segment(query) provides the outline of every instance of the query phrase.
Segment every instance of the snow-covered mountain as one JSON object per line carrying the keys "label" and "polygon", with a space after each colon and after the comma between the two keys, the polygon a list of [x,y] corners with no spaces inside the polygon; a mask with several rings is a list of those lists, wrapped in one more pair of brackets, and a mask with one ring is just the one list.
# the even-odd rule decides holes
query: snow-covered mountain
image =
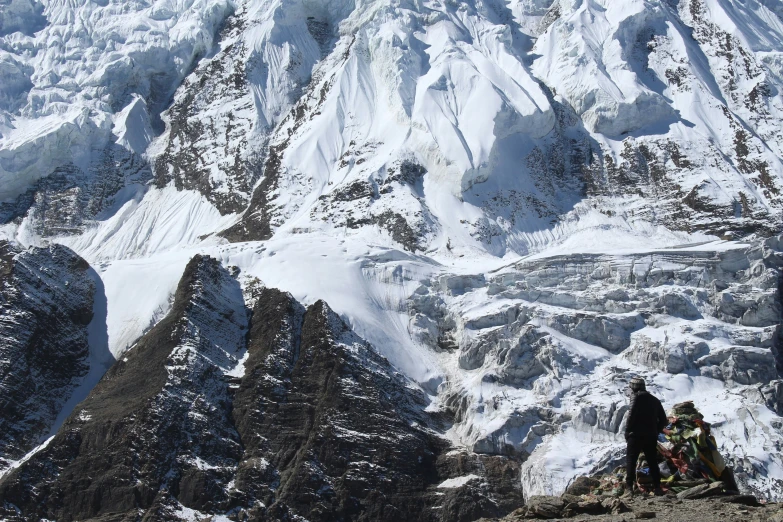
{"label": "snow-covered mountain", "polygon": [[[288,291],[287,307],[335,311],[327,330],[354,336],[330,345],[351,356],[358,398],[394,391],[407,397],[393,419],[416,419],[411,434],[436,460],[423,471],[371,459],[359,441],[383,438],[377,427],[350,427],[360,416],[336,419],[331,433],[366,463],[401,473],[433,519],[506,510],[514,486],[526,494],[559,493],[574,476],[612,466],[623,446],[621,427],[627,403],[621,389],[632,376],[643,375],[667,406],[693,398],[711,423],[744,488],[770,498],[783,499],[783,356],[780,351],[783,182],[783,11],[778,0],[72,0],[10,0],[0,3],[0,222],[3,328],[31,335],[0,346],[1,385],[22,397],[32,378],[39,394],[0,419],[17,430],[23,443],[0,446],[0,494],[26,490],[61,492],[67,503],[28,517],[100,516],[108,509],[60,490],[71,475],[105,465],[84,452],[133,460],[136,450],[161,438],[134,438],[142,430],[171,430],[190,421],[181,403],[204,393],[203,419],[226,445],[197,450],[183,440],[155,448],[168,467],[133,475],[145,485],[137,508],[181,518],[259,508],[253,502],[317,521],[342,508],[319,493],[324,510],[303,512],[294,479],[274,482],[314,465],[335,496],[359,499],[356,488],[334,480],[346,470],[323,454],[310,460],[277,461],[294,439],[245,448],[251,433],[268,435],[269,419],[244,420],[247,401],[278,402],[280,390],[259,389],[238,399],[253,382],[243,355],[272,337],[253,333],[253,321],[272,329],[279,319],[262,301]],[[37,339],[29,314],[41,321],[59,307],[69,318],[66,366],[51,379],[35,368],[51,365],[29,357],[17,375],[13,361]],[[161,378],[138,395],[153,403],[122,409],[128,420],[115,433],[106,424],[106,395],[119,397],[148,371]],[[114,433],[127,445],[104,454],[94,440],[78,451],[67,443],[82,431],[89,438]],[[269,468],[258,491],[236,494],[245,466],[263,461]],[[194,263],[209,272],[201,302],[177,290],[193,278]],[[433,500],[437,492],[469,488],[474,507]],[[270,359],[256,363],[267,378],[300,382]],[[351,393],[328,387],[309,395],[337,405]],[[107,474],[96,494],[118,498],[123,486]],[[207,372],[202,391],[177,372]],[[296,433],[295,419],[279,415],[274,421]],[[36,277],[39,282],[33,301],[20,300]],[[212,504],[192,495],[201,488],[212,488]],[[13,497],[20,510],[41,502]],[[141,349],[156,352],[146,371]],[[40,477],[40,469],[56,469],[63,477]],[[65,311],[93,306],[91,317]],[[45,350],[56,350],[65,340],[49,339]],[[264,348],[254,357],[286,357]],[[112,357],[118,361],[94,390]]]}

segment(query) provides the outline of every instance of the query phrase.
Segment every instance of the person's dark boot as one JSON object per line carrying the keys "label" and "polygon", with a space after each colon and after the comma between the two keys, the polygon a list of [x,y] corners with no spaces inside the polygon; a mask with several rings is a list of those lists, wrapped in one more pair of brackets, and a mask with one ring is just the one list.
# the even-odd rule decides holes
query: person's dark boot
{"label": "person's dark boot", "polygon": [[628,485],[626,484],[624,493],[620,497],[629,500],[635,498],[633,497],[639,493],[639,492],[638,488],[634,485]]}

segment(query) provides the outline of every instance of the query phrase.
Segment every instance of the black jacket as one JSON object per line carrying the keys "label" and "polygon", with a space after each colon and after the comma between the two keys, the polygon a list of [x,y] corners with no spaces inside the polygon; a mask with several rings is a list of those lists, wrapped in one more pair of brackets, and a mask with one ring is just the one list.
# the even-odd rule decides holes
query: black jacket
{"label": "black jacket", "polygon": [[626,439],[632,437],[638,439],[655,440],[660,432],[667,426],[668,420],[661,403],[657,398],[645,391],[642,391],[632,396],[630,410],[625,431],[625,435]]}

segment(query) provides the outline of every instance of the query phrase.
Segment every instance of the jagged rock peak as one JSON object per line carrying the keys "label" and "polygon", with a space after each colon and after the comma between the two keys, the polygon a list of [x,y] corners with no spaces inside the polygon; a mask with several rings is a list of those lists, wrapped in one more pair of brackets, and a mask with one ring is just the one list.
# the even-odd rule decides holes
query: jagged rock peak
{"label": "jagged rock peak", "polygon": [[247,318],[239,285],[215,259],[198,255],[189,263],[178,286],[172,311],[110,369],[85,400],[77,407],[51,442],[0,483],[0,495],[10,516],[17,509],[22,520],[56,519],[61,520],[80,520],[120,513],[136,513],[139,507],[154,514],[174,496],[196,507],[221,503],[220,493],[229,469],[235,467],[242,446],[230,420],[230,396],[224,372],[234,367],[244,347]]}
{"label": "jagged rock peak", "polygon": [[0,514],[10,520],[120,520],[130,516],[153,520],[186,520],[192,515],[225,515],[235,520],[297,520],[330,521],[365,518],[375,520],[472,520],[480,515],[499,516],[521,500],[518,463],[503,457],[486,457],[450,452],[450,445],[439,433],[446,421],[425,411],[428,397],[397,371],[321,300],[304,309],[290,294],[266,287],[255,293],[252,313],[248,313],[238,282],[215,258],[198,255],[189,262],[179,283],[171,311],[111,368],[60,429],[54,439],[0,481]]}

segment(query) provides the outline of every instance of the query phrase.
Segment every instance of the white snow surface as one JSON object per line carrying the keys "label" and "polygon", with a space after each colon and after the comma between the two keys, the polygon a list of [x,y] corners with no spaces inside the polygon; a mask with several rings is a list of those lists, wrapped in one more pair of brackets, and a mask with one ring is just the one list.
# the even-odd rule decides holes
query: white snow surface
{"label": "white snow surface", "polygon": [[52,435],[43,442],[34,448],[25,455],[20,459],[16,461],[11,462],[8,467],[0,471],[0,478],[6,475],[23,464],[41,450],[45,449],[54,437],[54,435]]}
{"label": "white snow surface", "polygon": [[448,479],[440,483],[437,487],[440,488],[450,489],[453,488],[458,488],[466,484],[472,480],[479,479],[481,478],[475,474],[470,474],[464,476]]}
{"label": "white snow surface", "polygon": [[[588,253],[622,257],[641,252],[721,252],[746,248],[695,228],[668,228],[655,211],[655,194],[590,198],[569,187],[542,186],[528,158],[560,139],[557,106],[570,106],[578,119],[571,127],[619,161],[628,136],[650,145],[662,140],[676,144],[692,163],[679,182],[684,194],[706,195],[717,204],[739,206],[740,193],[760,208],[775,211],[776,192],[755,181],[760,171],[744,172],[736,143],[738,128],[745,132],[753,166],[764,162],[772,185],[783,183],[783,19],[774,0],[699,0],[700,12],[663,0],[574,0],[448,1],[182,0],[75,2],[42,0],[42,10],[3,11],[0,27],[0,201],[12,201],[60,166],[71,163],[84,170],[110,140],[152,162],[160,155],[171,124],[163,110],[199,59],[209,60],[224,48],[217,31],[232,13],[242,13],[247,24],[237,38],[261,75],[249,79],[245,111],[254,143],[286,144],[275,199],[274,236],[269,240],[230,244],[216,235],[241,217],[221,214],[204,194],[174,187],[130,186],[81,234],[40,238],[31,230],[29,216],[2,226],[0,236],[28,244],[54,240],[72,248],[90,262],[103,280],[106,298],[106,343],[116,359],[167,313],[184,265],[198,252],[240,268],[240,282],[281,288],[306,304],[323,299],[382,354],[438,401],[456,392],[470,397],[470,412],[447,433],[454,443],[481,451],[483,444],[508,444],[529,454],[521,479],[527,494],[560,493],[573,477],[594,470],[622,445],[616,413],[625,400],[617,373],[643,374],[667,407],[691,398],[714,425],[722,451],[759,470],[751,485],[780,499],[782,475],[780,420],[748,386],[690,373],[671,374],[558,332],[546,321],[559,307],[542,304],[529,324],[551,339],[551,350],[573,361],[565,374],[554,370],[531,385],[504,385],[484,378],[499,369],[495,362],[468,371],[459,365],[459,351],[440,350],[427,340],[438,329],[415,314],[411,302],[424,288],[455,325],[460,346],[471,341],[470,321],[504,324],[499,318],[516,306],[529,306],[525,298],[503,301],[474,279],[510,273],[517,262]],[[398,188],[368,208],[352,201],[327,208],[320,203],[355,181],[381,180],[389,168],[409,159],[426,167],[424,180]],[[421,232],[420,249],[410,253],[381,226],[348,227],[343,215],[378,216],[389,210],[403,216]],[[724,51],[691,37],[689,24],[727,33],[744,53],[747,69],[733,71]],[[743,96],[761,83],[772,88],[762,108],[747,108]],[[307,16],[324,23],[333,32],[317,41],[308,30]],[[552,427],[535,413],[541,407],[569,419]],[[224,173],[217,167],[209,175],[217,190],[226,190]],[[306,116],[304,125],[289,116],[298,96]],[[633,333],[659,335],[663,326]],[[721,348],[721,340],[710,340],[710,350]],[[185,520],[199,515],[182,508]]]}

